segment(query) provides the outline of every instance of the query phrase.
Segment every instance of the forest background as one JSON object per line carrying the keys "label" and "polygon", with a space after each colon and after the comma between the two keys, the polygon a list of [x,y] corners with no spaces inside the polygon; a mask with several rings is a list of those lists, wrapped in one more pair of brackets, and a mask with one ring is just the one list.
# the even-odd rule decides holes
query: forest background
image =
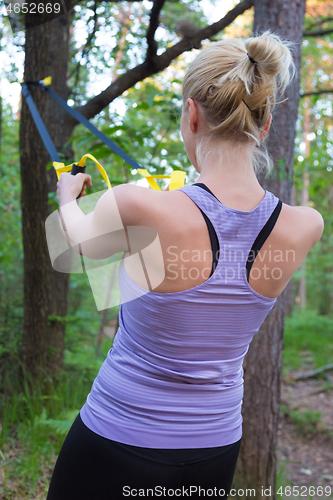
{"label": "forest background", "polygon": [[[70,276],[67,313],[65,317],[49,316],[48,322],[62,322],[66,327],[63,362],[55,374],[44,371],[44,382],[30,390],[29,372],[25,374],[21,356],[24,312],[23,261],[19,132],[22,100],[16,105],[7,93],[8,83],[14,85],[21,82],[25,32],[10,24],[7,16],[3,15],[0,26],[1,97],[0,104],[0,217],[1,237],[0,260],[0,405],[1,418],[0,459],[1,498],[43,498],[55,459],[65,435],[83,403],[100,366],[113,342],[106,334],[117,320],[117,308],[98,313],[86,274],[74,274]],[[295,144],[292,204],[312,206],[321,212],[325,222],[324,234],[292,281],[289,316],[286,320],[283,371],[284,377],[302,367],[303,357],[310,355],[313,369],[333,362],[333,274],[332,254],[333,246],[333,121],[332,95],[333,89],[333,5],[332,1],[309,0],[306,5],[302,46],[299,105]],[[181,82],[187,66],[197,53],[198,47],[181,55],[164,70],[135,84],[93,118],[92,122],[153,174],[168,174],[175,169],[187,170],[187,182],[195,181],[195,173],[186,156],[180,134]],[[72,20],[67,82],[69,88],[68,105],[82,106],[99,91],[142,60],[146,49],[144,42],[152,2],[104,2],[82,1],[75,6]],[[167,47],[213,22],[221,2],[178,1],[167,2],[160,14],[160,25],[156,33],[157,41]],[[89,151],[101,161],[113,185],[126,182],[145,183],[136,172],[115,155],[82,126],[77,125],[69,142],[76,160]],[[223,30],[213,36],[214,40],[251,35],[253,26],[253,8],[247,10]],[[97,171],[91,165],[95,191],[106,188]],[[49,211],[57,209],[56,197],[51,191],[48,196]],[[310,329],[316,324],[316,338]],[[211,42],[202,40],[201,49]]]}

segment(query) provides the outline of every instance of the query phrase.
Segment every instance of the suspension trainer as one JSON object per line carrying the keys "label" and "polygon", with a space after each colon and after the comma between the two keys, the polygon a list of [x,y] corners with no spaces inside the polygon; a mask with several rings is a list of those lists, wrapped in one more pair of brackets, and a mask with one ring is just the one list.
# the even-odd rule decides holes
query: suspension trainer
{"label": "suspension trainer", "polygon": [[83,125],[115,153],[147,180],[150,187],[155,190],[161,191],[160,187],[157,183],[155,179],[163,179],[170,178],[170,182],[169,191],[174,190],[184,186],[186,172],[178,170],[173,171],[170,175],[151,175],[148,170],[141,168],[140,164],[133,159],[109,138],[95,127],[91,122],[75,109],[70,107],[63,99],[50,88],[52,78],[48,77],[39,81],[24,81],[21,83],[22,87],[22,94],[26,101],[34,121],[46,148],[50,156],[59,179],[61,173],[70,171],[73,176],[79,173],[85,173],[86,169],[85,163],[87,158],[91,159],[95,163],[107,185],[108,189],[111,189],[111,183],[105,170],[95,157],[87,152],[79,161],[66,166],[61,160],[30,93],[29,89],[29,85],[37,86],[48,93],[57,103],[79,122]]}

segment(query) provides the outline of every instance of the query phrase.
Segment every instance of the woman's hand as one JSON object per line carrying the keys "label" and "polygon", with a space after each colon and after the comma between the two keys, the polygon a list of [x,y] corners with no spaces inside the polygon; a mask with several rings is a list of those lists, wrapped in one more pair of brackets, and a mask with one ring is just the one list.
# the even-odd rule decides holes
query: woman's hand
{"label": "woman's hand", "polygon": [[86,186],[91,186],[92,184],[91,176],[89,174],[79,173],[75,175],[71,175],[70,173],[61,173],[59,180],[57,183],[57,195],[59,202],[60,206],[75,200],[80,194],[80,198],[85,195]]}

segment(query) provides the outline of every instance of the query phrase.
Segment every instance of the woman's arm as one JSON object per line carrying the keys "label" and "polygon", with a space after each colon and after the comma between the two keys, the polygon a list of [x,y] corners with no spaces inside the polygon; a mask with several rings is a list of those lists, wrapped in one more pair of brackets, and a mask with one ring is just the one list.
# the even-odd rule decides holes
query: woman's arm
{"label": "woman's arm", "polygon": [[[129,245],[127,226],[147,226],[149,221],[149,212],[152,208],[150,202],[152,192],[148,189],[128,184],[118,186],[105,192],[97,202],[93,212],[85,215],[76,202],[76,198],[79,194],[84,195],[86,185],[91,187],[91,179],[89,175],[80,173],[75,176],[67,173],[62,173],[57,185],[57,194],[59,201],[60,216],[67,239],[76,252],[92,259],[103,259],[124,251],[131,251],[130,246],[133,246],[133,242]],[[137,248],[147,245],[147,233],[141,230],[143,241],[136,241],[134,246]],[[136,239],[141,239],[139,235]],[[151,234],[148,239],[151,240]]]}

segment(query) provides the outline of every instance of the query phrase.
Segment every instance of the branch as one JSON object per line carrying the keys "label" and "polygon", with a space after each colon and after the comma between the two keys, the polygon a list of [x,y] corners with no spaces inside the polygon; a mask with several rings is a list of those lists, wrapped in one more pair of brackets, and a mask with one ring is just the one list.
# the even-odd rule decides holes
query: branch
{"label": "branch", "polygon": [[318,21],[312,22],[311,30],[313,27],[317,27],[322,25],[330,21],[333,21],[333,17],[328,17],[326,18]]}
{"label": "branch", "polygon": [[155,33],[159,25],[159,16],[165,2],[165,0],[155,0],[150,14],[150,21],[146,36],[148,46],[147,51],[146,57],[146,61],[153,61],[157,53],[157,47],[158,49],[157,43],[155,39]]}
{"label": "branch", "polygon": [[323,36],[327,34],[333,33],[333,28],[326,30],[320,30],[311,32],[303,32],[303,37],[309,37],[313,36],[314,37],[318,37]]}
{"label": "branch", "polygon": [[322,373],[326,371],[333,370],[333,364],[327,364],[317,369],[298,375],[294,376],[290,375],[284,378],[285,381],[303,380],[316,377],[317,375]]}
{"label": "branch", "polygon": [[76,109],[88,119],[92,118],[99,113],[117,97],[140,81],[148,77],[161,71],[170,65],[171,62],[184,52],[190,51],[204,39],[209,39],[231,24],[236,18],[254,5],[254,0],[245,0],[238,4],[221,19],[217,22],[202,29],[197,31],[192,37],[187,37],[166,50],[160,55],[155,57],[153,61],[145,61],[141,64],[123,74],[108,87],[98,95],[91,99],[84,105]]}
{"label": "branch", "polygon": [[331,93],[333,92],[333,88],[331,89],[325,89],[309,92],[304,93],[300,93],[300,98],[313,95],[317,95]]}
{"label": "branch", "polygon": [[330,21],[333,21],[333,17],[328,17],[326,18],[316,22],[316,25],[319,26],[324,24]]}

